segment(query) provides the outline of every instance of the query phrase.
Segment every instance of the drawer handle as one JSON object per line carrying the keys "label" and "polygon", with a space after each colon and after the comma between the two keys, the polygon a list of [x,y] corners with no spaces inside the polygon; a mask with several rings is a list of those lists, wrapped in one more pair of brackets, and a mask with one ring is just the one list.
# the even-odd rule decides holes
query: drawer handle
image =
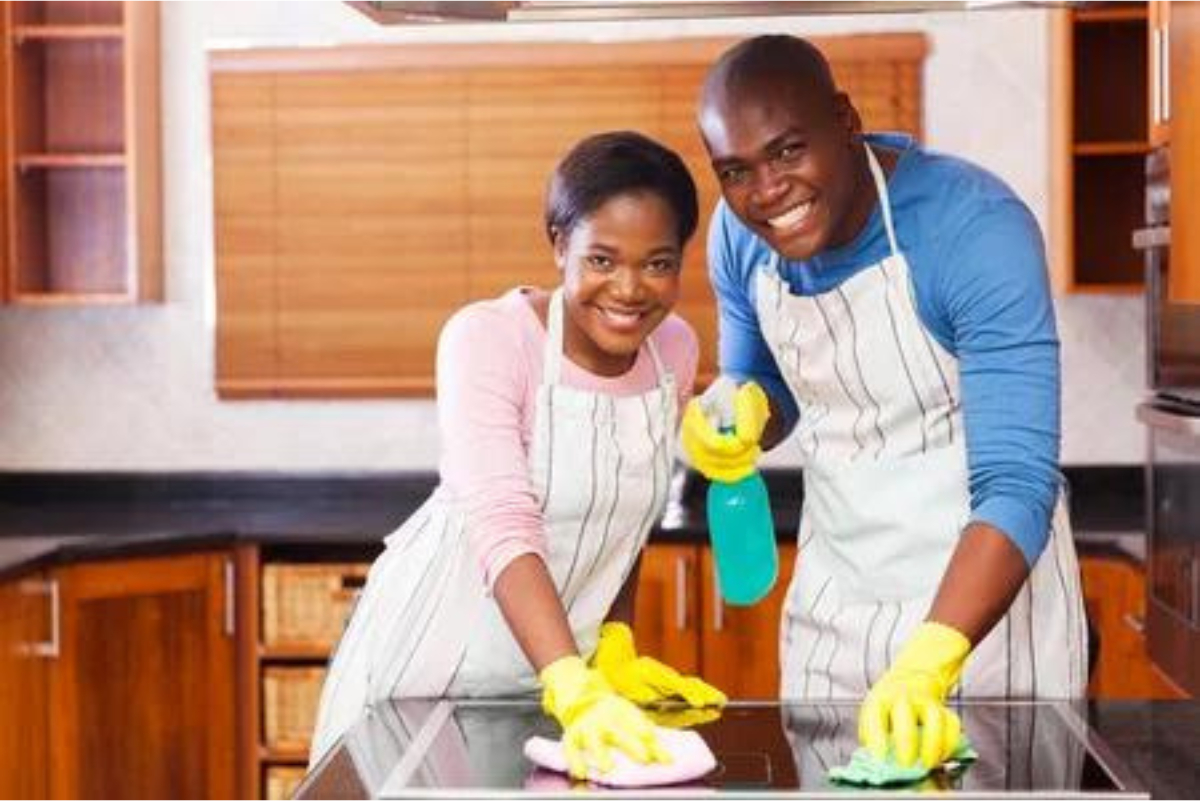
{"label": "drawer handle", "polygon": [[1124,613],[1122,620],[1127,626],[1139,634],[1145,634],[1145,621],[1143,616],[1135,615],[1131,613]]}
{"label": "drawer handle", "polygon": [[676,629],[681,631],[687,628],[687,589],[686,585],[687,579],[687,563],[685,558],[681,556],[676,558],[675,567],[675,605],[676,613],[675,617]]}
{"label": "drawer handle", "polygon": [[49,600],[50,634],[49,640],[41,642],[22,644],[21,650],[23,654],[50,659],[57,659],[60,655],[60,628],[61,620],[60,607],[59,584],[57,578],[44,581],[26,581],[21,583],[21,590],[27,594],[42,594],[47,596]]}

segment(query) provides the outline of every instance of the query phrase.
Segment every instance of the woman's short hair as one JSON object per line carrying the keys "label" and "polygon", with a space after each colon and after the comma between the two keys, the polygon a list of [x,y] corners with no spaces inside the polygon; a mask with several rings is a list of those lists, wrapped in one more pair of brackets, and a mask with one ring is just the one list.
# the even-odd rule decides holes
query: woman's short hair
{"label": "woman's short hair", "polygon": [[683,161],[675,152],[644,135],[633,131],[613,131],[592,135],[578,142],[561,160],[551,178],[546,196],[545,221],[547,235],[553,241],[555,231],[568,235],[578,223],[615,196],[640,192],[651,192],[663,198],[671,208],[675,216],[679,246],[684,246],[696,230],[698,218],[697,191],[692,177]]}

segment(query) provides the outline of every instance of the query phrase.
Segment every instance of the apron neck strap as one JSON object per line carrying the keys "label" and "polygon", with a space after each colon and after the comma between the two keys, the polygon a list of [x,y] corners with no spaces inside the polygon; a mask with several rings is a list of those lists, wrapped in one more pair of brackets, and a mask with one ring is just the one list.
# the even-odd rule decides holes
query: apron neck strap
{"label": "apron neck strap", "polygon": [[[561,285],[553,291],[549,304],[547,326],[547,336],[544,348],[543,384],[558,385],[561,373],[561,362],[564,349],[563,338],[563,318],[565,301]],[[665,370],[659,353],[652,337],[648,337],[646,343],[655,371],[656,377],[661,385],[671,380],[670,374]]]}
{"label": "apron neck strap", "polygon": [[880,165],[873,151],[864,139],[863,144],[866,153],[867,159],[879,200],[884,224],[890,247],[891,255],[895,256],[899,254],[899,250],[893,224],[886,178]]}

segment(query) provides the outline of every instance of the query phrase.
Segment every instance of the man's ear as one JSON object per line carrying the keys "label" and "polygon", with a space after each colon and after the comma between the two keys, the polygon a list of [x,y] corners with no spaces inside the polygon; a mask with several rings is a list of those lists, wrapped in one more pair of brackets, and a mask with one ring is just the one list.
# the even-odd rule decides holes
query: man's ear
{"label": "man's ear", "polygon": [[860,115],[847,94],[839,91],[833,97],[835,116],[841,129],[846,132],[848,138],[852,143],[856,143],[862,134],[863,128]]}

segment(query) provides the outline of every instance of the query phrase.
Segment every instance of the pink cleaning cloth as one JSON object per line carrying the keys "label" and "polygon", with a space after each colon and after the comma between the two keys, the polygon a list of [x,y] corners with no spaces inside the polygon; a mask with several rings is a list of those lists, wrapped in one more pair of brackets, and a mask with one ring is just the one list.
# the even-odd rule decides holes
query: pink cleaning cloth
{"label": "pink cleaning cloth", "polygon": [[[680,784],[707,775],[717,764],[715,757],[702,737],[694,731],[660,728],[656,729],[659,741],[672,758],[669,764],[657,763],[642,764],[632,759],[616,748],[611,750],[614,767],[605,774],[591,767],[588,779],[593,783],[616,787],[647,787]],[[561,741],[532,736],[524,745],[524,754],[539,767],[564,774],[568,772],[568,764]]]}

